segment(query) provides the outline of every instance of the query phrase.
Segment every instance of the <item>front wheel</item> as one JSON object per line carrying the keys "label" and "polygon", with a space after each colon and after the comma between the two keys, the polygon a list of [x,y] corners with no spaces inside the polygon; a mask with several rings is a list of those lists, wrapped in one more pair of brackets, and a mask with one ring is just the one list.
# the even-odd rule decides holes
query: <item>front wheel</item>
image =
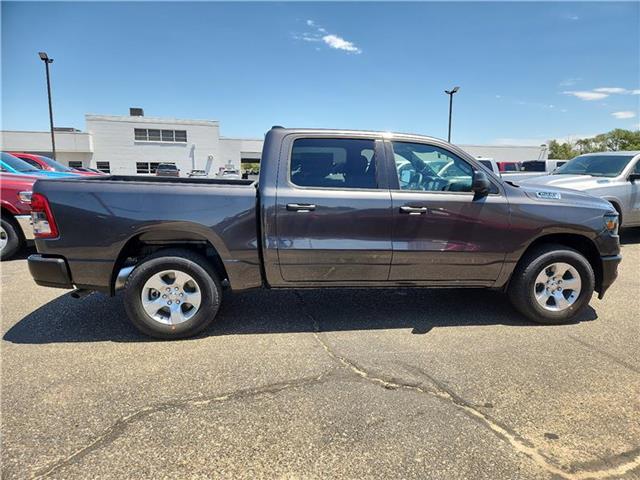
{"label": "front wheel", "polygon": [[179,249],[169,249],[155,253],[134,269],[126,283],[124,297],[124,305],[128,316],[134,325],[144,334],[161,339],[175,339],[193,336],[203,331],[214,319],[218,311],[222,297],[222,290],[216,274],[209,266],[205,258],[191,251]]}
{"label": "front wheel", "polygon": [[595,286],[595,279],[593,270],[587,259],[577,251],[561,245],[543,245],[525,255],[518,265],[513,274],[508,291],[509,298],[516,309],[532,321],[545,324],[558,324],[570,322],[586,307],[592,297]]}

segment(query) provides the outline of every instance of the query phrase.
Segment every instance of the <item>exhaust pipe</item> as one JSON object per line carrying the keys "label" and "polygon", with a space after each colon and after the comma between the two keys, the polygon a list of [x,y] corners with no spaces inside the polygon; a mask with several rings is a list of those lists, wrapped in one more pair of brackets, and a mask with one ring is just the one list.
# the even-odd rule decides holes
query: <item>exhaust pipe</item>
{"label": "exhaust pipe", "polygon": [[80,299],[85,297],[89,295],[94,292],[91,290],[83,289],[79,289],[77,288],[70,293],[71,297],[75,298],[76,299]]}

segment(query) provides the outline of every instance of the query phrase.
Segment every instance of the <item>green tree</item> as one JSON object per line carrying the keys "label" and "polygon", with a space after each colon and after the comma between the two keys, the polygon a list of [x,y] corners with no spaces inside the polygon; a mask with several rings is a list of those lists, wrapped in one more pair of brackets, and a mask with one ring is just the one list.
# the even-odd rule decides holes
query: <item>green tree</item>
{"label": "green tree", "polygon": [[555,140],[548,141],[549,153],[549,158],[554,159],[569,159],[581,154],[606,151],[615,151],[640,150],[640,130],[634,131],[619,129],[614,129],[612,131],[594,136],[575,140],[574,142],[559,142]]}
{"label": "green tree", "polygon": [[569,159],[575,156],[570,143],[561,143],[555,140],[551,140],[548,142],[549,152],[549,158],[554,159]]}

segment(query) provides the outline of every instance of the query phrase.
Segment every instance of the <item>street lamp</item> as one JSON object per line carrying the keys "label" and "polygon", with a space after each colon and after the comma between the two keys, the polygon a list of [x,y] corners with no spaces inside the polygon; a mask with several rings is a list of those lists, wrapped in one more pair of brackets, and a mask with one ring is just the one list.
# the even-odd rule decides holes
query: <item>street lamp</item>
{"label": "street lamp", "polygon": [[453,89],[449,90],[445,90],[445,93],[450,96],[449,101],[449,112],[448,133],[448,142],[452,141],[451,140],[451,133],[452,111],[452,105],[453,95],[458,92],[460,87],[456,85]]}
{"label": "street lamp", "polygon": [[52,107],[51,90],[50,83],[49,64],[53,63],[53,59],[49,58],[46,52],[39,52],[39,58],[43,61],[45,65],[48,99],[49,115],[51,136],[52,150],[52,156],[55,161],[56,157],[55,142],[54,133],[54,128]]}

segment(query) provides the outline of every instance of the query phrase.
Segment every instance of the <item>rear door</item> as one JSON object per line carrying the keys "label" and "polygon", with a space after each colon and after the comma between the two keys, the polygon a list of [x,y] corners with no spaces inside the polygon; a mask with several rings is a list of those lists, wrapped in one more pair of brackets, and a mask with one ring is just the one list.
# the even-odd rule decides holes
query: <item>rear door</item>
{"label": "rear door", "polygon": [[480,168],[440,145],[402,140],[388,143],[389,170],[395,167],[396,175],[390,175],[393,210],[393,258],[390,276],[391,281],[454,285],[459,282],[468,285],[489,286],[498,278],[505,255],[503,239],[509,229],[509,208],[507,200],[496,184],[490,195],[478,196],[471,191],[472,178],[475,170]]}
{"label": "rear door", "polygon": [[388,279],[391,260],[391,199],[384,171],[384,146],[382,141],[373,137],[327,137],[291,135],[284,140],[282,149],[288,154],[281,156],[278,179],[276,217],[278,260],[282,279],[286,282],[328,283],[332,282],[343,284],[384,281]]}

